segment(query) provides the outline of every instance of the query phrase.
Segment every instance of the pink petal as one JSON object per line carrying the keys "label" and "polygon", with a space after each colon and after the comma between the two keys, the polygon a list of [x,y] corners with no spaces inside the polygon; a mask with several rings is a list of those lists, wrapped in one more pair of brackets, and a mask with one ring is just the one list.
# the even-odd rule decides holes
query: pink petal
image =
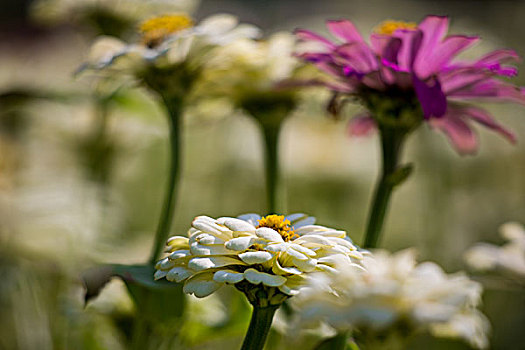
{"label": "pink petal", "polygon": [[[415,66],[424,69],[425,61],[435,53],[435,49],[445,36],[448,30],[448,17],[432,16],[428,16],[417,26],[422,33],[422,38],[417,57],[415,61]],[[419,78],[424,79],[428,77],[427,72],[418,72]]]}
{"label": "pink petal", "polygon": [[439,76],[443,91],[448,95],[463,89],[467,89],[474,84],[478,83],[490,77],[490,73],[483,70],[476,69],[471,67],[462,67],[446,73]]}
{"label": "pink petal", "polygon": [[446,134],[454,147],[461,155],[476,153],[478,146],[477,137],[467,123],[464,122],[457,113],[459,111],[450,109],[448,113],[441,118],[433,118],[429,120],[430,125],[440,130]]}
{"label": "pink petal", "polygon": [[402,45],[398,53],[397,61],[399,66],[400,70],[407,72],[412,71],[414,62],[421,46],[422,39],[422,35],[423,35],[421,31],[396,31],[395,36],[402,40]]}
{"label": "pink petal", "polygon": [[313,41],[321,43],[330,49],[335,48],[335,45],[329,40],[318,34],[308,30],[297,29],[296,31],[295,29],[295,34],[300,40],[309,41]]}
{"label": "pink petal", "polygon": [[377,127],[376,123],[374,119],[368,115],[357,116],[352,118],[349,123],[348,128],[349,134],[352,136],[366,136],[370,135],[374,131],[375,131]]}
{"label": "pink petal", "polygon": [[424,46],[433,46],[444,38],[448,30],[448,17],[444,16],[427,16],[417,27],[422,31],[424,36],[423,43]]}
{"label": "pink petal", "polygon": [[447,37],[442,43],[437,43],[433,45],[432,49],[423,50],[423,45],[415,61],[414,68],[415,72],[421,79],[425,79],[432,75],[437,73],[453,59],[458,54],[472,45],[479,40],[479,37],[455,36]]}
{"label": "pink petal", "polygon": [[330,21],[327,21],[327,26],[330,31],[337,37],[347,42],[353,42],[357,41],[359,42],[363,42],[363,38],[356,28],[353,23],[347,20],[334,20]]}
{"label": "pink petal", "polygon": [[348,66],[352,68],[357,72],[366,74],[367,73],[378,69],[378,63],[374,55],[368,46],[364,43],[355,42],[350,44],[344,44],[337,47],[336,52],[339,56],[335,58],[338,59],[338,63],[344,66]]}
{"label": "pink petal", "polygon": [[370,36],[370,41],[372,50],[373,50],[376,55],[384,57],[384,52],[388,45],[389,45],[393,38],[391,35],[386,35],[374,33]]}
{"label": "pink petal", "polygon": [[449,97],[460,100],[471,99],[480,99],[498,102],[505,101],[509,101],[519,103],[525,105],[525,92],[523,89],[496,79],[485,79],[466,88],[448,94]]}
{"label": "pink petal", "polygon": [[512,50],[504,49],[499,49],[501,50],[496,50],[487,54],[477,61],[480,63],[485,63],[489,64],[496,63],[500,63],[519,62],[520,58],[516,52]]}
{"label": "pink petal", "polygon": [[516,138],[514,134],[508,130],[504,128],[494,120],[488,112],[482,109],[474,107],[467,107],[462,110],[465,116],[497,132],[506,138],[512,143],[516,143]]}

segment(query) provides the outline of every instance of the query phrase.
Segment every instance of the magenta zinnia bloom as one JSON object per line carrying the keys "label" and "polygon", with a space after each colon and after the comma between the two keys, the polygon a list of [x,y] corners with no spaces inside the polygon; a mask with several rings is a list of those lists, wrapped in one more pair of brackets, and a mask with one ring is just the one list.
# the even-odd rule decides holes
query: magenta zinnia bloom
{"label": "magenta zinnia bloom", "polygon": [[352,134],[365,134],[375,127],[388,127],[396,125],[410,131],[424,120],[447,135],[460,154],[474,153],[477,149],[477,138],[471,127],[472,122],[477,122],[499,133],[509,140],[515,143],[515,136],[492,119],[487,111],[464,103],[474,99],[490,101],[510,101],[525,104],[525,91],[498,78],[517,76],[517,68],[508,64],[519,60],[517,54],[510,50],[496,50],[474,61],[466,61],[455,58],[458,54],[471,46],[479,40],[477,36],[454,35],[447,36],[448,17],[428,16],[420,24],[387,21],[370,38],[370,45],[366,43],[353,24],[347,20],[327,21],[327,27],[341,42],[334,42],[308,30],[299,30],[295,33],[301,40],[319,43],[319,51],[297,54],[303,59],[314,64],[320,69],[335,77],[335,81],[325,83],[337,94],[356,96],[367,108],[370,114],[357,117],[351,121],[350,130]]}

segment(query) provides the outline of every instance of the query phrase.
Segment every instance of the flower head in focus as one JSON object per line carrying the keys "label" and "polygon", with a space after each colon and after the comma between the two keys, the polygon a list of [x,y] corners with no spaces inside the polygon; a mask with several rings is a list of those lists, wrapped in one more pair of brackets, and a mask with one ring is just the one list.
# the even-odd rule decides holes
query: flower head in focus
{"label": "flower head in focus", "polygon": [[517,54],[510,50],[496,50],[474,61],[459,60],[456,56],[480,40],[477,36],[447,35],[448,17],[428,16],[419,24],[394,21],[383,22],[370,37],[370,45],[366,43],[353,24],[347,20],[327,21],[328,28],[341,42],[334,42],[308,30],[297,30],[296,35],[306,43],[316,45],[316,49],[308,49],[297,56],[313,64],[335,79],[325,84],[337,94],[332,103],[333,110],[337,110],[338,96],[351,95],[360,100],[368,110],[368,114],[353,118],[350,124],[350,133],[357,135],[366,134],[375,128],[396,128],[411,131],[425,121],[446,134],[458,152],[462,154],[473,153],[478,149],[477,138],[471,127],[472,122],[481,124],[499,133],[512,142],[516,141],[514,135],[493,120],[487,111],[464,103],[474,99],[490,101],[509,101],[525,104],[525,91],[499,78],[517,76],[517,69],[508,63],[519,61]]}
{"label": "flower head in focus", "polygon": [[392,333],[400,329],[406,332],[428,331],[437,336],[459,338],[464,339],[477,348],[485,348],[488,344],[486,333],[489,329],[488,321],[476,308],[480,302],[482,288],[480,284],[471,280],[462,273],[448,275],[436,264],[429,262],[416,264],[414,250],[406,250],[391,255],[385,251],[376,251],[370,256],[364,256],[362,263],[365,270],[348,269],[338,265],[339,274],[314,277],[309,285],[293,303],[298,308],[300,324],[323,321],[339,330],[353,330],[356,334],[371,335],[373,339],[375,332]]}
{"label": "flower head in focus", "polygon": [[186,13],[173,13],[158,16],[143,21],[139,28],[140,38],[134,43],[128,44],[115,37],[100,37],[92,46],[89,60],[80,70],[91,69],[110,76],[120,75],[128,76],[146,83],[149,87],[165,96],[186,95],[209,58],[212,50],[241,38],[259,36],[259,29],[254,26],[246,24],[239,24],[237,18],[231,15],[223,14],[213,15],[196,24]]}
{"label": "flower head in focus", "polygon": [[346,261],[348,269],[361,268],[359,263],[363,255],[347,237],[345,232],[321,226],[314,225],[315,219],[303,214],[295,214],[287,216],[271,215],[261,217],[252,213],[235,218],[225,217],[217,219],[201,216],[195,218],[189,231],[189,237],[175,236],[168,240],[168,256],[157,263],[155,279],[165,278],[170,281],[184,282],[184,292],[200,297],[204,297],[212,293],[225,284],[231,284],[244,293],[252,304],[262,306],[281,304],[287,298],[298,293],[300,288],[307,282],[309,274],[313,272],[332,273],[336,271],[335,266],[338,261]]}
{"label": "flower head in focus", "polygon": [[468,265],[475,270],[483,272],[495,271],[499,271],[512,277],[517,277],[520,282],[525,284],[525,230],[522,224],[510,222],[501,226],[500,231],[501,236],[508,242],[501,247],[486,243],[478,243],[465,252],[464,258]]}

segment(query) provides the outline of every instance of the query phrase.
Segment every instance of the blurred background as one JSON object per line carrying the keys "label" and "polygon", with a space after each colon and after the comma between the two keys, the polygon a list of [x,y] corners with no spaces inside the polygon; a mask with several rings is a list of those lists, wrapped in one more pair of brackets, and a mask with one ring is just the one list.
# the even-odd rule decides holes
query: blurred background
{"label": "blurred background", "polygon": [[[386,18],[419,22],[426,14],[450,15],[452,19],[451,32],[482,35],[482,43],[465,55],[476,55],[498,48],[512,48],[525,57],[525,1],[328,0],[320,1],[282,0],[192,0],[178,1],[100,0],[1,0],[0,15],[0,349],[125,349],[134,309],[121,281],[113,280],[95,301],[84,308],[80,272],[99,263],[142,263],[147,259],[159,214],[165,182],[168,128],[156,99],[140,88],[115,90],[110,99],[104,89],[85,78],[75,78],[73,73],[87,57],[90,44],[98,34],[112,34],[128,39],[139,21],[159,12],[185,10],[198,19],[219,12],[233,13],[243,21],[258,25],[268,34],[300,27],[325,32],[324,20],[344,17],[353,20],[365,35]],[[415,165],[415,172],[394,196],[381,246],[394,251],[415,245],[421,260],[437,261],[450,273],[465,268],[461,254],[476,241],[501,243],[497,227],[507,221],[525,222],[525,108],[513,105],[485,105],[498,119],[516,133],[519,143],[513,146],[497,135],[478,128],[482,148],[476,156],[458,157],[441,134],[433,132],[425,125],[409,138],[404,160]],[[322,225],[345,229],[356,243],[361,243],[372,188],[378,169],[378,137],[355,139],[348,137],[346,119],[361,109],[349,105],[341,122],[327,117],[324,107],[329,95],[317,90],[305,93],[305,101],[285,124],[281,138],[281,207],[285,213],[304,212],[317,217]],[[184,158],[181,188],[173,232],[184,235],[194,216],[205,214],[214,217],[265,211],[265,194],[261,135],[253,119],[219,104],[191,109],[185,117]],[[238,346],[247,325],[247,314],[240,311],[232,316],[221,300],[212,298],[191,302],[186,345],[197,349]],[[493,349],[525,349],[525,291],[494,280],[486,286],[483,309],[493,324],[492,345]],[[465,348],[464,344],[421,338],[413,341],[412,348]],[[213,338],[202,339],[203,329],[216,329]],[[525,73],[513,81],[525,86]],[[225,318],[238,317],[224,329]],[[232,344],[220,339],[228,336]]]}

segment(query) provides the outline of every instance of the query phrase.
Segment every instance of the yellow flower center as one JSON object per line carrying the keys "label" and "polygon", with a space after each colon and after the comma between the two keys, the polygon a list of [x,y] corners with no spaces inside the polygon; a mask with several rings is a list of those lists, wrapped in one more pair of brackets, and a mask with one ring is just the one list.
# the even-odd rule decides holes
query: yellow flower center
{"label": "yellow flower center", "polygon": [[416,30],[417,28],[417,23],[412,22],[396,21],[392,20],[388,20],[383,22],[378,26],[376,27],[374,31],[379,34],[390,35],[392,35],[395,31],[400,29],[403,30]]}
{"label": "yellow flower center", "polygon": [[284,241],[289,241],[299,236],[294,233],[293,229],[290,225],[290,221],[285,219],[283,215],[269,215],[264,217],[259,220],[259,224],[257,228],[265,227],[270,228],[278,232],[282,237]]}
{"label": "yellow flower center", "polygon": [[146,20],[140,24],[140,30],[143,43],[149,47],[153,47],[159,44],[170,35],[192,27],[194,23],[192,19],[187,14],[174,14],[170,15],[163,15]]}

